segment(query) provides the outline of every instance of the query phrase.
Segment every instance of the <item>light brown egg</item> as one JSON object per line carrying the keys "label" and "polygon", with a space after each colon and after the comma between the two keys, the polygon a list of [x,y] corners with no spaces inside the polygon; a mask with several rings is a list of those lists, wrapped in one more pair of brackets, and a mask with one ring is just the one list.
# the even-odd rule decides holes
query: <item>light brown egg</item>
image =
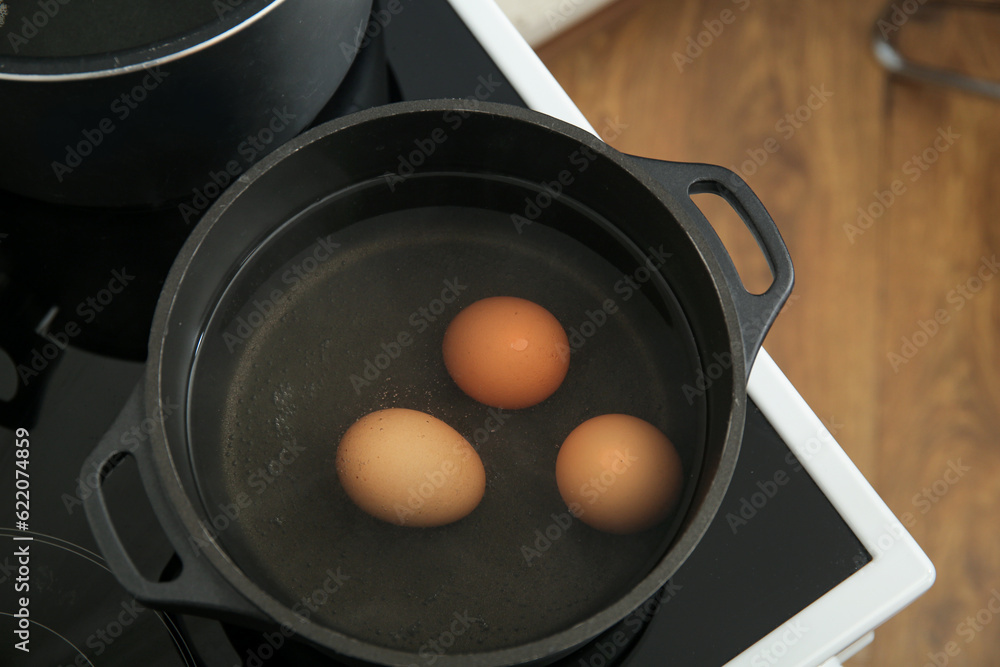
{"label": "light brown egg", "polygon": [[448,326],[443,341],[443,358],[450,376],[465,393],[481,403],[504,409],[518,409],[533,406],[548,398],[559,388],[568,371],[570,351],[567,335],[558,320],[546,308],[525,299],[504,296],[481,299],[463,309]]}
{"label": "light brown egg", "polygon": [[572,431],[561,446],[556,463],[556,480],[562,498],[580,520],[596,529],[617,534],[629,534],[650,528],[668,517],[678,502],[683,484],[683,474],[681,460],[673,444],[659,429],[644,420],[624,414],[606,414],[585,421]]}
{"label": "light brown egg", "polygon": [[429,527],[446,525],[465,517],[477,507],[485,492],[485,471],[479,455],[463,436],[443,421],[422,412],[399,407],[373,412],[356,421],[344,434],[337,449],[336,468],[341,485],[355,504],[370,515],[387,522],[402,526]]}

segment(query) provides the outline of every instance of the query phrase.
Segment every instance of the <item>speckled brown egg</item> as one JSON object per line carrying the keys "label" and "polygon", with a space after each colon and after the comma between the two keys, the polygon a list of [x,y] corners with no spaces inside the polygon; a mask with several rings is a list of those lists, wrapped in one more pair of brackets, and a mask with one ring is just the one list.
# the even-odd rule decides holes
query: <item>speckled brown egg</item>
{"label": "speckled brown egg", "polygon": [[373,517],[401,526],[425,527],[442,526],[464,518],[477,507],[485,491],[485,471],[479,455],[463,436],[443,421],[423,412],[401,408],[391,408],[367,414],[348,428],[337,447],[336,468],[341,485],[354,503]]}
{"label": "speckled brown egg", "polygon": [[574,429],[566,438],[559,451],[556,464],[556,480],[562,498],[582,522],[605,532],[627,534],[647,529],[666,519],[677,505],[683,485],[682,463],[675,447],[665,434],[647,421],[626,414],[606,414],[587,420]]}
{"label": "speckled brown egg", "polygon": [[448,326],[443,339],[443,357],[449,375],[465,393],[481,403],[504,409],[520,409],[536,405],[551,396],[559,387],[567,375],[570,359],[570,348],[565,331],[554,315],[538,304],[518,297],[498,296],[479,300],[462,310]]}

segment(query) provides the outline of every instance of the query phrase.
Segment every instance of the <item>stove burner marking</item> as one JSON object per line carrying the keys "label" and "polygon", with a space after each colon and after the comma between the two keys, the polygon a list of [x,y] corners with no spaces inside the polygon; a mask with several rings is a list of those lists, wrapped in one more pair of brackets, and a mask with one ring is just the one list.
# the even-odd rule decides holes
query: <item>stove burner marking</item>
{"label": "stove burner marking", "polygon": [[[87,661],[87,664],[95,667],[89,659],[78,647],[65,637],[51,628],[33,618],[28,621],[30,623],[46,630],[57,637],[61,639]],[[0,615],[8,616],[13,618],[13,614],[6,612],[0,612]]]}
{"label": "stove burner marking", "polygon": [[[46,544],[73,554],[90,562],[112,575],[112,571],[105,565],[104,560],[101,556],[80,545],[59,537],[33,531],[15,531],[8,527],[0,526],[0,535],[14,536],[26,533],[33,535],[35,542]],[[161,622],[180,653],[186,667],[198,667],[193,657],[194,653],[188,645],[173,619],[162,612],[155,610],[151,610]],[[62,639],[87,659],[88,664],[93,665],[80,650],[67,639],[50,628],[33,619],[29,621],[36,624]],[[13,616],[8,612],[0,612],[2,615]]]}

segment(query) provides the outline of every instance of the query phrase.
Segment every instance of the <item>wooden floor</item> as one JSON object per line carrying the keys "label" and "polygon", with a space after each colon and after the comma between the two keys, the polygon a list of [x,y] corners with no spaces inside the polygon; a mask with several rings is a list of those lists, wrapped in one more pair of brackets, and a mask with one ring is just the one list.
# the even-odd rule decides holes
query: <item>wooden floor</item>
{"label": "wooden floor", "polygon": [[[912,515],[910,530],[937,566],[938,579],[932,590],[878,631],[875,643],[851,662],[855,665],[922,667],[954,641],[959,651],[948,665],[1000,665],[1000,618],[977,629],[962,623],[985,607],[1000,586],[1000,277],[1000,107],[1000,102],[886,75],[871,55],[868,36],[882,4],[872,0],[623,0],[617,5],[538,50],[544,61],[607,142],[626,152],[674,160],[718,163],[740,172],[763,200],[782,231],[797,269],[795,297],[779,318],[764,346],[822,419],[835,428],[838,441],[898,517]],[[918,57],[1000,77],[1000,12],[921,14],[906,23],[902,40]],[[723,207],[710,206],[708,216],[720,223],[749,287],[766,286],[769,275],[748,234],[737,234]]]}

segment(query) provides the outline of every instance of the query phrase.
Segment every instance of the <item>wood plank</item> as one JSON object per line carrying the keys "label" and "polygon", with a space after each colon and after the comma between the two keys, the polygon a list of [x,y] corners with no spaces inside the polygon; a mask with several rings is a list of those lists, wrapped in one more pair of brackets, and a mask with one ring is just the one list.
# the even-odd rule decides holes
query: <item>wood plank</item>
{"label": "wood plank", "polygon": [[[908,611],[906,621],[884,632],[877,645],[880,656],[910,654],[923,663],[952,649],[960,653],[948,660],[958,665],[993,665],[1000,653],[1000,626],[987,626],[980,632],[965,620],[987,606],[993,591],[1000,590],[1000,544],[992,527],[1000,524],[1000,374],[1000,279],[994,279],[1000,266],[988,263],[1000,250],[1000,201],[995,172],[1000,160],[1000,103],[953,90],[892,78],[887,92],[889,99],[887,158],[883,184],[896,180],[906,188],[877,224],[883,225],[887,257],[885,350],[900,356],[885,362],[883,399],[885,428],[879,456],[894,463],[892,473],[879,477],[879,490],[897,516],[913,515],[911,531],[938,567],[938,584]],[[984,38],[988,17],[950,12],[910,24],[902,42],[925,61],[986,75],[1000,51],[995,45],[997,24],[992,25],[993,47]],[[920,46],[931,40],[940,45],[935,58]]]}

